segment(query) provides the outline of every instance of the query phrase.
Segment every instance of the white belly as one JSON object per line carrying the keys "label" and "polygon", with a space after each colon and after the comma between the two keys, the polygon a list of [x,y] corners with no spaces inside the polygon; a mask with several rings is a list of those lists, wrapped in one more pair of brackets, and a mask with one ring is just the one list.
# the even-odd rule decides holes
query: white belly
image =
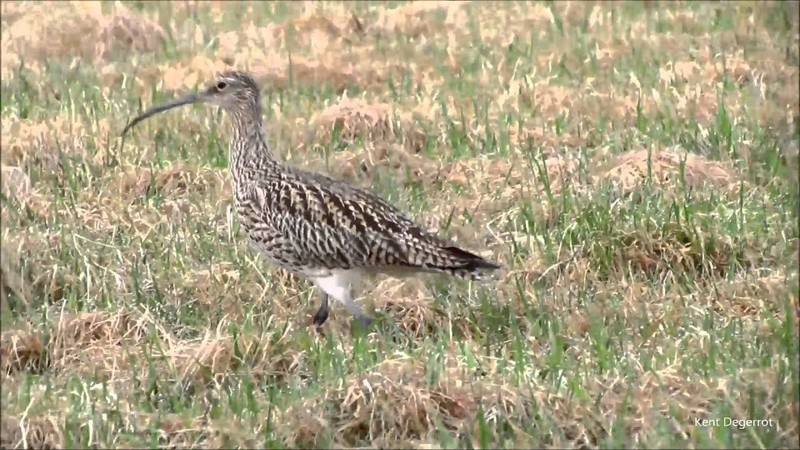
{"label": "white belly", "polygon": [[359,269],[337,269],[331,270],[320,271],[316,273],[308,271],[305,275],[320,289],[338,301],[343,303],[347,303],[351,300],[352,290],[357,284],[363,276],[363,272]]}

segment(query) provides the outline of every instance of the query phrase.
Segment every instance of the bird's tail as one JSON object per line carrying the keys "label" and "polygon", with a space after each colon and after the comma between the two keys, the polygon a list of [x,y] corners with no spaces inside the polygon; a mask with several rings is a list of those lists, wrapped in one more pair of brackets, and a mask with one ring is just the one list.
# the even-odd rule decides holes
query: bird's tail
{"label": "bird's tail", "polygon": [[436,263],[428,265],[428,268],[437,272],[441,272],[462,278],[476,281],[481,280],[486,273],[503,268],[500,264],[488,260],[480,256],[453,246],[447,246],[440,249]]}

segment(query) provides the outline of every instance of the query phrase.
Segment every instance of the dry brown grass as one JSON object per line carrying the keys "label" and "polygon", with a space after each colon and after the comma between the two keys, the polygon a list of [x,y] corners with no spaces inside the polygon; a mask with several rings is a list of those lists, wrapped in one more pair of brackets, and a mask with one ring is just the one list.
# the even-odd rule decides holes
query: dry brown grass
{"label": "dry brown grass", "polygon": [[[789,344],[800,322],[798,299],[796,206],[798,93],[798,20],[780,23],[782,5],[606,4],[595,2],[518,3],[412,2],[395,7],[338,2],[179,2],[139,6],[92,2],[2,3],[2,220],[0,373],[3,383],[0,447],[41,448],[96,445],[186,447],[516,447],[797,446],[796,362]],[[225,151],[229,132],[212,109],[186,108],[141,125],[124,146],[115,137],[138,104],[179,95],[228,67],[251,69],[262,84],[270,138],[282,159],[374,189],[417,217],[426,226],[507,265],[487,286],[450,284],[434,279],[377,279],[364,290],[365,304],[383,316],[379,331],[359,340],[350,336],[346,314],[335,310],[323,337],[306,328],[317,299],[299,278],[266,268],[237,235]],[[723,416],[775,418],[772,430],[709,430],[693,426],[693,419]]]}
{"label": "dry brown grass", "polygon": [[[119,360],[118,355],[108,354],[117,350],[122,353],[121,343],[125,341],[139,342],[143,339],[152,320],[144,316],[140,317],[135,314],[122,311],[112,314],[103,312],[89,313],[64,314],[57,320],[52,321],[45,330],[31,324],[26,327],[3,332],[0,342],[0,358],[3,369],[6,375],[25,370],[39,373],[49,370],[63,371],[90,370],[86,375],[97,374],[91,370],[99,370],[101,375],[109,365],[115,365]],[[99,358],[93,363],[84,358]]]}
{"label": "dry brown grass", "polygon": [[[115,201],[120,201],[117,195],[122,194],[124,198],[131,202],[138,201],[143,201],[147,194],[154,195],[158,194],[163,195],[165,199],[178,201],[189,193],[202,195],[208,192],[219,192],[227,196],[231,193],[230,175],[227,171],[191,166],[185,163],[178,162],[156,170],[137,167],[131,168],[113,180],[114,185],[108,187],[114,189]],[[178,219],[171,214],[172,219]]]}
{"label": "dry brown grass", "polygon": [[4,448],[16,448],[20,442],[27,442],[28,448],[43,449],[49,449],[64,448],[64,438],[61,426],[59,426],[57,418],[52,416],[21,423],[9,417],[3,417],[0,427],[0,444]]}
{"label": "dry brown grass", "polygon": [[597,175],[598,179],[609,180],[623,190],[629,192],[640,186],[649,178],[666,188],[677,188],[680,183],[684,183],[694,189],[702,189],[707,186],[719,188],[738,188],[739,178],[733,170],[725,164],[717,161],[710,161],[705,157],[690,153],[680,149],[667,149],[669,150],[652,152],[645,150],[639,150],[618,155],[612,163],[610,168],[603,170]]}
{"label": "dry brown grass", "polygon": [[[688,437],[697,430],[692,424],[694,416],[708,418],[708,398],[714,396],[729,396],[729,388],[743,381],[761,379],[762,394],[771,391],[779,383],[772,371],[751,371],[742,374],[741,379],[725,378],[712,383],[698,382],[687,390],[676,368],[668,368],[658,373],[645,373],[628,379],[599,378],[588,388],[601,396],[600,413],[583,409],[563,395],[556,394],[534,381],[526,391],[509,390],[507,386],[453,367],[440,374],[440,382],[417,384],[426,377],[426,370],[419,362],[390,360],[383,363],[373,371],[349,382],[322,398],[311,398],[293,410],[285,412],[286,424],[299,431],[289,446],[318,446],[320,434],[333,427],[337,427],[345,446],[367,441],[374,447],[406,445],[425,439],[432,429],[443,427],[456,433],[477,433],[467,425],[475,422],[475,414],[481,414],[486,422],[493,423],[506,418],[524,416],[525,420],[559,424],[547,441],[554,447],[567,445],[594,446],[607,436],[613,424],[609,419],[622,407],[646,419],[629,424],[628,434],[635,434],[648,427],[658,415],[669,416],[675,407],[686,413],[674,423],[674,432]],[[525,430],[512,428],[512,442],[525,442]],[[327,408],[338,413],[323,419],[310,412]],[[627,398],[636,398],[642,400],[629,404]],[[728,397],[733,403],[737,399]]]}
{"label": "dry brown grass", "polygon": [[78,2],[26,4],[19,2],[4,5],[2,14],[8,26],[3,28],[3,46],[2,71],[4,78],[14,68],[18,66],[23,58],[29,63],[40,64],[45,58],[77,57],[91,61],[98,65],[104,65],[112,58],[129,57],[136,54],[156,51],[163,45],[166,35],[162,27],[140,15],[132,12],[123,5],[115,5],[112,14],[103,14],[101,2]]}

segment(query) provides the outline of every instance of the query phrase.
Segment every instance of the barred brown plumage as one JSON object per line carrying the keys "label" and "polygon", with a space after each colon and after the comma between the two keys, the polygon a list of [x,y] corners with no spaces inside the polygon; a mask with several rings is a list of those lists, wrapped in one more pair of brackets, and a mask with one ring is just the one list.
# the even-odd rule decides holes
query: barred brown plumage
{"label": "barred brown plumage", "polygon": [[321,292],[321,305],[314,316],[314,323],[319,327],[328,319],[328,295],[345,305],[364,327],[368,326],[372,319],[353,301],[352,286],[363,275],[382,273],[393,275],[420,272],[439,272],[476,281],[483,271],[499,269],[500,265],[457,247],[423,229],[390,204],[370,192],[324,175],[289,166],[277,160],[268,144],[262,122],[259,86],[247,72],[230,71],[220,74],[200,92],[152,108],[133,119],[124,129],[122,135],[142,120],[168,109],[196,102],[206,102],[219,105],[227,112],[232,122],[233,137],[230,146],[229,161],[237,213],[253,247],[273,264],[311,280]]}

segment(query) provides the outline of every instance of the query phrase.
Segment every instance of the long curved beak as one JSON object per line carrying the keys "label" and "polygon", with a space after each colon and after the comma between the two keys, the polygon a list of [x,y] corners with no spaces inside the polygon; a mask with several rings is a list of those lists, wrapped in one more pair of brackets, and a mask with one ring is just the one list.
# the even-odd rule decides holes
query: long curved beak
{"label": "long curved beak", "polygon": [[121,137],[124,137],[127,131],[143,120],[164,111],[185,105],[200,102],[202,97],[197,93],[193,93],[178,99],[155,106],[136,117],[129,122],[121,133]]}

